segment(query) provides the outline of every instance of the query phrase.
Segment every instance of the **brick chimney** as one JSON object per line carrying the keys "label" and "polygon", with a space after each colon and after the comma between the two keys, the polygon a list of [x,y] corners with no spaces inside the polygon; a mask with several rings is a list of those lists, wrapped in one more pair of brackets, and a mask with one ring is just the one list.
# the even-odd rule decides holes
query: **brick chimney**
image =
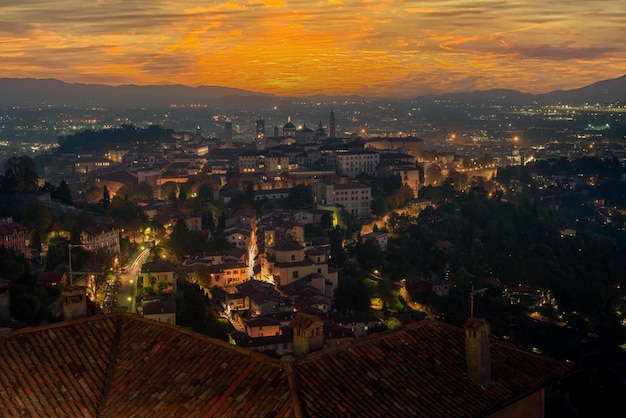
{"label": "brick chimney", "polygon": [[464,324],[465,334],[465,354],[467,366],[467,374],[470,379],[481,386],[487,386],[491,381],[490,372],[491,374],[490,355],[490,328],[487,320],[479,318],[470,317]]}
{"label": "brick chimney", "polygon": [[316,316],[299,312],[296,316],[290,323],[293,328],[293,338],[294,356],[302,356],[315,351],[322,349],[324,344],[324,334],[323,329],[324,321],[317,317]]}
{"label": "brick chimney", "polygon": [[82,318],[87,316],[87,309],[86,288],[82,286],[69,286],[64,288],[62,292],[64,320],[68,321],[73,319]]}

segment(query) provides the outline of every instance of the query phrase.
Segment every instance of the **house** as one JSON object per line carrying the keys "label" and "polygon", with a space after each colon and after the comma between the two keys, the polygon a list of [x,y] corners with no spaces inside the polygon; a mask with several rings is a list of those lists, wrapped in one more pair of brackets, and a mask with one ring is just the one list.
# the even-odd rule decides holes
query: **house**
{"label": "house", "polygon": [[142,313],[144,317],[160,322],[176,325],[176,302],[174,298],[168,298],[163,300],[157,300],[143,301]]}
{"label": "house", "polygon": [[348,329],[353,333],[355,338],[363,337],[369,334],[381,325],[381,320],[372,314],[364,312],[357,312],[344,314],[337,312],[329,313],[328,319],[328,323],[333,324]]}
{"label": "house", "polygon": [[204,278],[211,287],[216,286],[224,289],[236,286],[244,282],[249,279],[249,275],[248,266],[242,262],[207,263],[196,262],[188,265],[183,269],[186,271],[187,279],[192,282],[196,282],[195,278],[196,274],[207,275]]}
{"label": "house", "polygon": [[175,277],[176,267],[172,262],[164,259],[158,259],[149,263],[143,264],[141,268],[141,274],[143,282],[143,287],[150,287],[154,290],[157,290],[160,286],[165,293],[173,293],[176,289],[176,281]]}
{"label": "house", "polygon": [[229,343],[248,350],[265,353],[275,353],[275,355],[280,356],[288,355],[293,353],[293,342],[292,329],[288,327],[282,327],[280,333],[273,335],[252,337],[243,332],[234,332],[229,335]]}
{"label": "house", "polygon": [[0,246],[1,246],[22,254],[28,259],[30,258],[30,253],[26,246],[26,227],[19,223],[13,221],[12,217],[9,217],[0,219]]}
{"label": "house", "polygon": [[386,232],[377,231],[373,231],[362,235],[361,237],[363,241],[371,240],[377,243],[381,251],[387,251],[388,241],[388,236]]}
{"label": "house", "polygon": [[424,278],[420,276],[414,276],[406,279],[406,289],[410,294],[415,293],[425,293],[432,292],[436,294],[441,297],[449,296],[450,285],[448,281],[437,279],[430,279]]}
{"label": "house", "polygon": [[319,314],[324,314],[330,311],[330,307],[332,301],[331,297],[325,294],[325,278],[317,274],[310,274],[285,286],[278,286],[278,290],[284,295],[290,298],[294,302],[295,310],[300,311],[319,312]]}
{"label": "house", "polygon": [[95,251],[99,249],[106,249],[112,254],[120,254],[120,231],[109,220],[100,220],[83,228],[80,235],[81,246],[89,251]]}
{"label": "house", "polygon": [[251,230],[236,226],[231,226],[224,229],[222,233],[223,237],[233,246],[242,249],[246,249],[248,246],[251,234]]}
{"label": "house", "polygon": [[247,229],[251,229],[256,218],[256,211],[253,209],[240,209],[231,216],[225,219],[225,227],[238,226]]}
{"label": "house", "polygon": [[333,187],[333,194],[332,198],[327,199],[328,203],[333,202],[343,207],[348,213],[356,218],[369,218],[371,215],[371,187],[357,182],[352,182],[346,183],[335,184]]}
{"label": "house", "polygon": [[107,173],[99,173],[94,178],[97,186],[103,188],[106,186],[111,198],[116,195],[121,188],[127,185],[138,185],[138,178],[137,173],[127,170],[118,171]]}
{"label": "house", "polygon": [[[392,330],[349,341],[308,354],[278,359],[196,333],[178,326],[154,321],[129,313],[112,313],[93,317],[16,330],[0,335],[0,379],[4,392],[0,399],[0,411],[7,416],[40,416],[46,412],[53,415],[102,417],[133,416],[168,417],[172,416],[303,417],[357,416],[362,417],[400,416],[423,417],[544,417],[546,387],[574,371],[574,365],[523,350],[512,344],[491,338],[487,321],[471,317],[463,328],[432,320],[417,322]],[[319,330],[319,325],[314,318],[308,325],[305,318],[299,326],[302,331]]]}
{"label": "house", "polygon": [[338,272],[329,266],[327,254],[322,250],[306,247],[299,243],[288,238],[277,240],[271,234],[265,235],[265,250],[260,256],[260,270],[259,279],[281,286],[285,286],[297,280],[313,274],[323,277],[321,282],[324,286],[323,293],[331,297],[338,283]]}
{"label": "house", "polygon": [[54,271],[42,271],[36,273],[36,279],[37,283],[50,287],[58,285],[70,285],[69,278],[68,274],[64,272]]}
{"label": "house", "polygon": [[281,326],[281,322],[279,320],[269,317],[265,316],[251,319],[246,324],[246,331],[247,335],[253,338],[278,335],[282,334]]}

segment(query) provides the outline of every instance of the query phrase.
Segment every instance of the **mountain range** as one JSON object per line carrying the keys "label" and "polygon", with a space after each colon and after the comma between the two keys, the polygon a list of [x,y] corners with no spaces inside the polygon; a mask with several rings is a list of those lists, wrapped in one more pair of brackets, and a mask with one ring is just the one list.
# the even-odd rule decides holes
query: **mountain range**
{"label": "mountain range", "polygon": [[[225,108],[242,106],[251,108],[273,104],[279,101],[291,101],[295,99],[233,88],[214,86],[191,87],[182,85],[153,85],[145,86],[133,85],[111,86],[96,84],[69,83],[54,79],[14,78],[0,78],[0,107],[28,107],[46,105],[57,106],[104,107],[168,107],[173,104],[186,105],[194,104],[211,106],[218,105]],[[446,101],[465,104],[531,105],[570,104],[626,102],[626,75],[618,78],[600,81],[580,88],[569,90],[557,90],[542,94],[523,93],[515,90],[496,89],[433,95],[419,96],[406,102],[428,103]],[[317,96],[309,98],[335,100],[346,99],[344,97]],[[386,99],[370,99],[374,101]],[[356,96],[350,96],[353,101]]]}

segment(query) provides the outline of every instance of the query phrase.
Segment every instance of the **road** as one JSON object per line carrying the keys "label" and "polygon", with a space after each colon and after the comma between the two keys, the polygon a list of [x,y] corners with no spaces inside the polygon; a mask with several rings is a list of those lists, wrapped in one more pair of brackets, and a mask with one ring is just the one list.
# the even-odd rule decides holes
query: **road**
{"label": "road", "polygon": [[136,306],[135,299],[137,291],[137,280],[141,272],[141,267],[147,258],[150,252],[150,249],[145,249],[127,266],[126,271],[120,274],[121,280],[121,284],[119,292],[118,291],[116,311],[126,311],[136,313]]}

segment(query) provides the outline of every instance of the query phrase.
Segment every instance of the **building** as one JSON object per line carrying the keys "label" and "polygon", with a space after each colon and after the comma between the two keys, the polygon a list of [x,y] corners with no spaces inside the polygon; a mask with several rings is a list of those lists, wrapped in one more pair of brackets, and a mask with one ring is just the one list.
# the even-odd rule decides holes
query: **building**
{"label": "building", "polygon": [[424,152],[424,142],[422,139],[411,136],[406,137],[380,137],[368,139],[366,147],[374,148],[381,151],[390,151],[406,153],[412,156],[416,159],[421,158]]}
{"label": "building", "polygon": [[380,159],[380,153],[374,150],[352,150],[350,151],[337,153],[336,157],[337,169],[338,174],[350,177],[351,178],[355,178],[362,174],[373,176],[377,174],[378,167]]}
{"label": "building", "polygon": [[388,241],[388,236],[386,232],[376,231],[372,231],[361,236],[363,241],[370,240],[376,242],[382,251],[387,251]]}
{"label": "building", "polygon": [[351,215],[357,218],[369,218],[371,215],[371,187],[357,182],[351,182],[349,183],[335,184],[332,190],[332,199],[327,199],[327,204],[332,204],[332,203],[340,205]]}
{"label": "building", "polygon": [[143,300],[142,315],[147,318],[160,322],[176,325],[176,302],[174,298],[169,298],[162,300]]}
{"label": "building", "polygon": [[9,217],[0,219],[0,246],[1,246],[22,254],[28,259],[30,258],[30,253],[26,246],[26,227],[19,223],[13,221],[12,217]]}
{"label": "building", "polygon": [[112,254],[120,254],[120,231],[112,223],[105,221],[101,222],[97,222],[91,225],[84,227],[80,234],[81,246],[88,251],[96,251],[100,249],[106,249]]}
{"label": "building", "polygon": [[232,121],[229,120],[225,122],[224,147],[227,148],[232,148],[233,144],[233,126]]}
{"label": "building", "polygon": [[100,170],[105,169],[111,166],[114,162],[108,158],[98,157],[86,156],[77,159],[74,163],[74,170],[76,173],[85,174]]}
{"label": "building", "polygon": [[288,122],[283,126],[282,131],[282,136],[284,137],[288,137],[295,138],[297,129],[295,125],[291,122],[291,118],[289,116],[288,118]]}
{"label": "building", "polygon": [[37,283],[44,286],[53,287],[57,285],[62,285],[66,286],[71,284],[69,280],[69,276],[67,273],[58,271],[41,271],[36,273],[36,279]]}
{"label": "building", "polygon": [[261,119],[256,121],[256,134],[254,138],[257,150],[260,151],[265,149],[265,121]]}
{"label": "building", "polygon": [[137,173],[126,170],[118,171],[106,173],[102,173],[95,176],[95,181],[98,186],[103,188],[106,186],[111,198],[115,196],[121,188],[127,185],[137,185],[139,182]]}
{"label": "building", "polygon": [[335,110],[331,110],[329,117],[329,137],[332,138],[336,138],[336,117],[334,111]]}
{"label": "building", "polygon": [[315,131],[314,131],[306,126],[305,122],[302,127],[296,130],[295,136],[296,140],[296,143],[301,144],[311,144],[315,143]]}
{"label": "building", "polygon": [[161,186],[161,172],[158,170],[141,170],[137,172],[137,179],[138,183],[146,182],[152,188],[153,192],[155,198],[160,199],[161,195],[160,190],[161,192],[160,184]]}
{"label": "building", "polygon": [[143,283],[143,287],[150,287],[155,291],[161,288],[164,293],[173,293],[176,289],[176,277],[175,279],[176,266],[170,261],[162,259],[157,259],[157,260],[142,265],[141,270],[141,274]]}
{"label": "building", "polygon": [[328,135],[322,124],[322,122],[320,121],[317,128],[314,133],[314,141],[315,143],[319,143],[328,138]]}
{"label": "building", "polygon": [[[45,412],[50,415],[111,417],[124,416],[167,417],[171,416],[304,417],[358,416],[363,417],[401,416],[422,417],[477,417],[500,418],[543,417],[547,386],[565,377],[575,369],[572,364],[522,350],[518,346],[490,338],[487,322],[471,317],[463,328],[427,319],[394,330],[374,334],[308,354],[278,359],[199,334],[175,325],[155,321],[127,313],[112,313],[88,318],[16,330],[0,336],[0,380],[4,389],[0,401],[0,411],[7,416],[41,416]],[[302,332],[300,350],[314,342],[304,332],[319,330],[318,324],[301,321],[297,325]]]}

